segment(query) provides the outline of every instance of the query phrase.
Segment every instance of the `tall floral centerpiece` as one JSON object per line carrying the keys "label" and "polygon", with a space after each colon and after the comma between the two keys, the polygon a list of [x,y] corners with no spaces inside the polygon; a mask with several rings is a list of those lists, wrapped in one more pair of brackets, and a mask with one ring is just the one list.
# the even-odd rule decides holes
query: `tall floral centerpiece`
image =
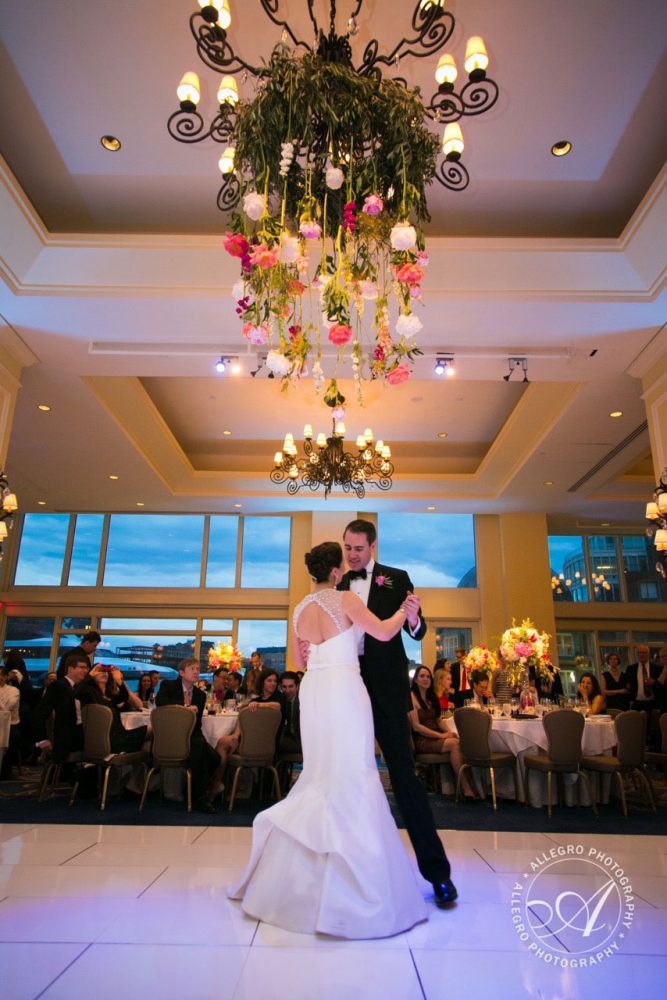
{"label": "tall floral centerpiece", "polygon": [[215,670],[222,666],[232,671],[238,671],[241,666],[242,657],[240,652],[234,644],[220,641],[209,649],[208,654],[208,665],[211,670]]}
{"label": "tall floral centerpiece", "polygon": [[[426,125],[426,113],[418,92],[394,80],[363,76],[343,62],[329,61],[313,50],[297,57],[287,46],[278,45],[260,76],[255,99],[220,109],[234,118],[235,149],[232,166],[240,179],[242,212],[234,214],[223,244],[228,253],[239,259],[241,275],[233,290],[243,338],[267,351],[266,365],[284,387],[311,374],[319,391],[327,381],[325,400],[335,406],[340,399],[336,379],[343,361],[349,362],[360,402],[363,378],[380,379],[393,386],[409,379],[418,348],[414,338],[423,325],[418,313],[428,258],[420,223],[428,219],[425,188],[435,176],[438,141]],[[325,377],[323,357],[333,352],[337,360]]]}
{"label": "tall floral centerpiece", "polygon": [[512,627],[503,632],[499,649],[504,664],[508,671],[510,683],[515,686],[522,684],[524,689],[528,688],[529,668],[534,666],[537,677],[553,683],[553,674],[549,650],[549,634],[538,631],[530,619],[525,619],[517,626],[513,618]]}
{"label": "tall floral centerpiece", "polygon": [[485,644],[481,644],[471,648],[464,660],[464,664],[468,672],[479,671],[486,673],[490,681],[494,671],[500,664],[496,656]]}

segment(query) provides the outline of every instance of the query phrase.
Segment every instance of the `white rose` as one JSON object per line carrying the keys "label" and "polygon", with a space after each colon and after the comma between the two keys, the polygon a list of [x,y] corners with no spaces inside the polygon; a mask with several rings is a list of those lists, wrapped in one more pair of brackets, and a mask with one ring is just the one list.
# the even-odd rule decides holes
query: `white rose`
{"label": "white rose", "polygon": [[342,170],[331,166],[327,168],[325,178],[327,187],[331,190],[339,190],[342,186],[344,182],[344,175]]}
{"label": "white rose", "polygon": [[281,239],[281,246],[279,256],[280,262],[286,264],[292,263],[297,260],[300,254],[300,247],[298,239],[288,234],[284,233]]}
{"label": "white rose", "polygon": [[243,209],[250,219],[257,221],[262,217],[265,211],[265,196],[256,192],[249,192],[244,196],[243,203]]}
{"label": "white rose", "polygon": [[266,364],[267,367],[275,376],[282,377],[290,373],[292,362],[277,350],[272,350],[267,353]]}
{"label": "white rose", "polygon": [[396,331],[399,336],[411,337],[418,333],[423,327],[422,321],[413,313],[406,315],[399,315],[396,325]]}
{"label": "white rose", "polygon": [[359,287],[361,295],[364,300],[372,301],[378,299],[378,290],[377,285],[372,281],[368,280],[364,280],[359,283]]}
{"label": "white rose", "polygon": [[399,251],[409,250],[415,246],[417,237],[414,227],[406,223],[400,223],[392,228],[390,238],[392,248]]}
{"label": "white rose", "polygon": [[231,293],[232,297],[235,301],[239,301],[246,297],[246,288],[245,283],[242,279],[238,279],[233,285]]}

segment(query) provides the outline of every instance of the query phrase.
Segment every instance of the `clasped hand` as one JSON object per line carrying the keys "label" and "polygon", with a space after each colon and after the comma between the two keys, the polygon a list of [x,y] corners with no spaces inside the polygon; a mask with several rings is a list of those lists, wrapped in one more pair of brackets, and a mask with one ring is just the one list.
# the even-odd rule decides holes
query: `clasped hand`
{"label": "clasped hand", "polygon": [[421,604],[420,598],[412,592],[409,592],[404,601],[403,606],[405,610],[407,619],[411,626],[414,627],[418,623]]}

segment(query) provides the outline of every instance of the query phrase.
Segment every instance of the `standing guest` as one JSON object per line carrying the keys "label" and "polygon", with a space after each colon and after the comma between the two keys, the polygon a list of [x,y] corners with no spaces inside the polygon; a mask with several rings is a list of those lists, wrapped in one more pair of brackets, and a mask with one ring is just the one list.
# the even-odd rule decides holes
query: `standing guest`
{"label": "standing guest", "polygon": [[450,660],[445,659],[436,661],[433,672],[433,688],[441,709],[443,711],[453,710],[455,706],[454,701],[454,692],[452,683],[451,666]]}
{"label": "standing guest", "polygon": [[584,672],[580,677],[576,699],[578,704],[588,709],[588,715],[597,715],[605,712],[605,700],[601,693],[599,684],[595,675],[589,672]]}
{"label": "standing guest", "polygon": [[197,716],[191,739],[191,748],[189,761],[192,772],[193,792],[198,807],[202,812],[211,813],[216,812],[213,796],[220,777],[220,756],[206,740],[202,731],[202,719],[206,701],[206,695],[197,685],[200,672],[199,660],[192,658],[181,661],[178,666],[179,675],[177,679],[163,681],[156,697],[156,707],[172,704],[185,706]]}
{"label": "standing guest", "polygon": [[629,700],[633,709],[649,712],[655,707],[655,685],[660,672],[660,667],[650,662],[650,651],[648,645],[641,644],[636,647],[637,662],[629,665],[626,669],[625,674],[629,687]]}
{"label": "standing guest", "polygon": [[658,663],[660,671],[656,680],[655,691],[655,707],[659,710],[661,715],[667,711],[667,644],[659,649],[658,658]]}
{"label": "standing guest", "polygon": [[[450,762],[454,771],[457,775],[463,763],[458,736],[454,733],[442,729],[439,722],[440,706],[433,687],[433,679],[429,668],[423,665],[418,665],[411,684],[411,694],[412,708],[409,714],[409,718],[415,752],[419,754],[438,753],[450,753]],[[461,783],[467,798],[477,798],[470,784],[467,774],[465,773]]]}
{"label": "standing guest", "polygon": [[[535,675],[535,686],[537,693],[538,699],[548,699],[552,701],[557,701],[559,697],[563,697],[563,691],[562,682],[559,669],[553,662],[550,667],[554,679],[550,680],[544,675]],[[534,666],[531,670],[535,670]]]}
{"label": "standing guest", "polygon": [[510,679],[510,672],[507,666],[499,655],[499,666],[494,669],[491,680],[491,688],[494,698],[500,703],[509,703],[517,694],[517,688],[512,683]]}
{"label": "standing guest", "polygon": [[300,679],[298,673],[291,671],[285,671],[281,677],[281,691],[284,697],[283,710],[283,719],[279,741],[279,749],[281,753],[290,754],[297,754],[302,753],[300,727],[300,710],[299,691]]}
{"label": "standing guest", "polygon": [[455,694],[454,699],[456,706],[459,707],[463,704],[463,694],[471,689],[469,668],[465,665],[466,651],[465,647],[457,647],[455,650],[455,661],[452,665],[452,682]]}
{"label": "standing guest", "polygon": [[152,679],[152,675],[149,671],[141,675],[138,682],[137,695],[144,709],[155,704],[155,694]]}
{"label": "standing guest", "polygon": [[91,630],[84,634],[81,640],[80,645],[71,649],[67,649],[60,658],[57,669],[57,674],[59,678],[63,678],[66,673],[65,663],[69,656],[76,654],[84,657],[88,664],[88,670],[92,669],[93,665],[94,654],[102,638],[99,632]]}
{"label": "standing guest", "polygon": [[9,672],[5,666],[0,666],[0,710],[10,712],[10,729],[8,747],[2,761],[2,768],[0,772],[0,780],[11,780],[13,764],[18,763],[21,740],[21,727],[19,710],[20,698],[19,688],[9,683]]}
{"label": "standing guest", "polygon": [[606,670],[602,674],[600,686],[601,692],[606,701],[608,707],[624,711],[629,708],[630,685],[625,674],[620,665],[620,658],[617,653],[610,652],[605,655]]}
{"label": "standing guest", "polygon": [[473,670],[470,676],[471,688],[464,693],[463,698],[463,706],[468,707],[475,705],[481,707],[486,707],[489,702],[489,689],[490,683],[488,674],[484,671],[480,670]]}
{"label": "standing guest", "polygon": [[267,664],[265,664],[261,655],[258,651],[254,651],[251,655],[251,661],[250,666],[246,669],[240,691],[250,697],[257,694],[257,685],[262,671]]}
{"label": "standing guest", "polygon": [[[412,707],[410,694],[407,659],[399,630],[390,640],[382,641],[367,633],[360,642],[359,661],[361,675],[370,697],[375,735],[387,765],[394,794],[416,854],[419,869],[423,877],[432,884],[437,905],[442,907],[456,901],[457,891],[451,879],[450,865],[437,832],[425,789],[415,773],[408,713]],[[426,624],[421,614],[419,600],[413,593],[413,584],[404,570],[378,564],[375,559],[377,535],[373,522],[359,519],[347,524],[343,539],[348,571],[342,579],[338,589],[355,593],[373,614],[384,620],[405,606],[408,613],[403,627],[411,637],[419,641],[426,634]]]}
{"label": "standing guest", "polygon": [[[43,750],[51,750],[56,763],[64,763],[70,754],[83,749],[83,735],[81,723],[81,708],[77,695],[77,688],[89,672],[88,657],[77,653],[70,653],[63,663],[64,675],[45,688],[44,694],[35,710],[35,733],[38,747]],[[47,739],[47,724],[53,713],[53,733],[52,740]]]}

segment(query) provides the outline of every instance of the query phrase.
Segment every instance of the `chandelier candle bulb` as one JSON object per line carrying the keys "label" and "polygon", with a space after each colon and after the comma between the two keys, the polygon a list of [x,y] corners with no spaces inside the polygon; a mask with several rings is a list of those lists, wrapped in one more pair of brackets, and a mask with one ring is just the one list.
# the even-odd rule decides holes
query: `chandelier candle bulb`
{"label": "chandelier candle bulb", "polygon": [[481,37],[477,36],[473,36],[467,40],[464,66],[466,71],[470,76],[474,73],[479,73],[484,74],[489,64],[489,60],[486,48]]}
{"label": "chandelier candle bulb", "polygon": [[276,467],[280,465],[282,463],[283,457],[282,452],[279,451],[275,453],[274,458],[274,463]]}
{"label": "chandelier candle bulb", "polygon": [[346,432],[346,427],[343,421],[336,422],[335,431],[336,436],[340,437],[344,437]]}
{"label": "chandelier candle bulb", "polygon": [[188,71],[183,76],[177,88],[177,95],[181,104],[190,104],[195,106],[199,103],[200,97],[200,83],[198,74],[192,71]]}
{"label": "chandelier candle bulb", "polygon": [[13,513],[17,510],[18,506],[16,495],[11,492],[4,497],[2,505],[4,510],[9,513]]}
{"label": "chandelier candle bulb", "polygon": [[220,105],[226,104],[235,105],[238,103],[239,99],[238,87],[234,76],[223,76],[221,80],[217,94],[217,99]]}
{"label": "chandelier candle bulb", "polygon": [[231,23],[231,14],[228,0],[199,0],[199,4],[203,12],[207,12],[207,8],[213,8],[216,13],[215,22],[219,24],[222,29],[227,30]]}
{"label": "chandelier candle bulb", "polygon": [[233,172],[234,168],[235,155],[236,151],[234,147],[228,147],[223,151],[218,164],[220,170],[223,175],[227,175]]}
{"label": "chandelier candle bulb", "polygon": [[309,423],[304,426],[304,438],[311,440],[313,436],[313,432],[312,427]]}
{"label": "chandelier candle bulb", "polygon": [[385,445],[382,449],[382,450],[381,454],[384,459],[389,459],[391,456],[391,450],[389,446]]}
{"label": "chandelier candle bulb", "polygon": [[648,502],[646,506],[646,511],[645,515],[646,519],[652,520],[656,520],[659,516],[659,511],[657,503],[653,502]]}
{"label": "chandelier candle bulb", "polygon": [[657,498],[657,503],[658,511],[662,514],[667,514],[667,492],[659,494]]}
{"label": "chandelier candle bulb", "polygon": [[443,136],[442,150],[446,158],[456,159],[462,155],[464,148],[464,143],[462,131],[458,122],[451,122],[446,125]]}
{"label": "chandelier candle bulb", "polygon": [[375,449],[376,453],[381,454],[384,446],[384,442],[382,440],[378,440],[375,446]]}
{"label": "chandelier candle bulb", "polygon": [[356,444],[360,451],[363,451],[366,447],[366,439],[363,435],[359,435]]}
{"label": "chandelier candle bulb", "polygon": [[322,449],[326,448],[327,442],[326,437],[324,433],[320,433],[317,438],[316,443],[318,447]]}
{"label": "chandelier candle bulb", "polygon": [[366,442],[370,444],[372,442],[373,438],[373,433],[371,428],[366,428],[364,431],[364,436],[366,440]]}
{"label": "chandelier candle bulb", "polygon": [[458,75],[457,67],[454,58],[451,54],[447,53],[440,57],[435,73],[435,79],[439,85],[448,85],[453,86]]}

